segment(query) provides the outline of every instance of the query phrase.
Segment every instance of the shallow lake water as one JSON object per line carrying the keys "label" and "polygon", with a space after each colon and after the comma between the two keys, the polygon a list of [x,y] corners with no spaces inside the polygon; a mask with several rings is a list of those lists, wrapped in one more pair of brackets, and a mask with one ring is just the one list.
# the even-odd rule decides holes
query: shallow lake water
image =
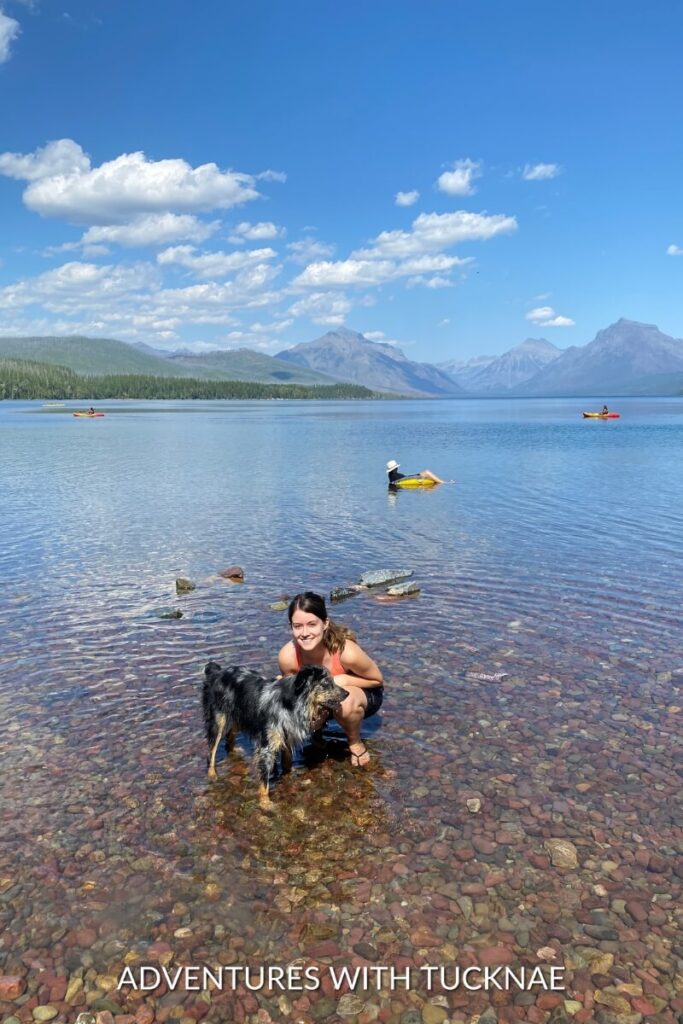
{"label": "shallow lake water", "polygon": [[[680,753],[683,665],[680,622],[683,507],[683,399],[613,399],[620,421],[583,421],[577,400],[481,401],[103,403],[104,419],[85,421],[39,403],[0,403],[0,761],[0,975],[16,978],[15,988],[0,987],[0,1015],[71,1022],[86,1011],[131,1021],[380,1021],[414,1024],[444,1021],[675,1022],[683,1011],[680,933]],[[203,665],[210,657],[275,675],[277,650],[288,638],[286,616],[268,605],[307,588],[324,594],[378,567],[409,569],[420,596],[384,604],[369,590],[331,608],[384,670],[387,696],[381,714],[365,723],[372,767],[353,770],[340,733],[330,730],[325,760],[299,755],[293,774],[274,782],[275,817],[260,814],[246,743],[218,764],[218,782],[208,785],[199,703]],[[291,967],[288,985],[246,986],[244,975],[191,987],[166,980],[148,992],[118,981],[140,978],[140,969],[203,966]],[[421,967],[536,968],[564,967],[565,992],[515,986],[475,991]],[[387,493],[384,464],[394,457],[404,473],[428,468],[457,482],[427,491]],[[344,967],[368,969],[351,993],[333,972]],[[215,575],[233,563],[244,567],[246,582],[236,585]],[[310,968],[320,985],[304,989],[291,982],[291,972]],[[179,575],[198,583],[190,595],[175,595]]]}

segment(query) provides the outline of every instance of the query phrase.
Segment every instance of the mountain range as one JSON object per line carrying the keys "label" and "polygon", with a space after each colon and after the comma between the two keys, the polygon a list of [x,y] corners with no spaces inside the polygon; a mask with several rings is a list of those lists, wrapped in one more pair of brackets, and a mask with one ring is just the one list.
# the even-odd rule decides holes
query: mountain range
{"label": "mountain range", "polygon": [[81,337],[0,337],[0,358],[28,359],[67,367],[82,375],[128,374],[279,383],[328,384],[340,381],[361,384],[376,391],[418,397],[597,397],[624,395],[675,395],[683,392],[683,341],[664,334],[654,325],[622,319],[600,331],[589,344],[561,350],[545,339],[527,339],[499,357],[481,356],[465,361],[452,360],[435,365],[411,360],[395,345],[367,340],[362,334],[343,327],[270,356],[247,349],[195,353],[185,350],[165,352],[141,343],[133,345],[116,340]]}
{"label": "mountain range", "polygon": [[453,361],[438,365],[468,392],[479,395],[496,394],[506,391],[510,391],[523,383],[534,378],[539,372],[562,355],[561,350],[545,339],[528,339],[499,357],[479,357],[462,364]]}
{"label": "mountain range", "polygon": [[384,343],[368,341],[363,335],[341,327],[311,342],[302,343],[278,353],[277,359],[325,373],[344,381],[363,384],[370,389],[423,396],[465,396],[465,391],[453,378],[432,364],[410,361],[398,347]]}

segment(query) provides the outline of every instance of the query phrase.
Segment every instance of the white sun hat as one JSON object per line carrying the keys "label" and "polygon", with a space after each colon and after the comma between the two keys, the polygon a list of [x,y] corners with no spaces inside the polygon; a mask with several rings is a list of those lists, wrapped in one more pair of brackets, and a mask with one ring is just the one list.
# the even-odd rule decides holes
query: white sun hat
{"label": "white sun hat", "polygon": [[389,460],[386,465],[386,472],[390,472],[399,468],[400,464],[393,460]]}

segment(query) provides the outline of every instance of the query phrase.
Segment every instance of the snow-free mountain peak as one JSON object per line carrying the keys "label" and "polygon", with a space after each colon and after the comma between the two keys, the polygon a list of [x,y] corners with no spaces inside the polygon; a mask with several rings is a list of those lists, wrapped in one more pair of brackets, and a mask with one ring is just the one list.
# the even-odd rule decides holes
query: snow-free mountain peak
{"label": "snow-free mountain peak", "polygon": [[302,343],[278,353],[276,358],[328,374],[340,380],[363,384],[367,387],[392,393],[432,396],[463,395],[463,389],[445,373],[433,365],[409,360],[400,349],[385,342],[371,341],[358,332],[345,328],[339,328],[311,341]]}

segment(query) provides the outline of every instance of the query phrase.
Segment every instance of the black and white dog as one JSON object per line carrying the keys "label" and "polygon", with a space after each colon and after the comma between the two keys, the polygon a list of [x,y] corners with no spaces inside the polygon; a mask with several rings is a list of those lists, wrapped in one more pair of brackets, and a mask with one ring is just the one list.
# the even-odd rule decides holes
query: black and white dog
{"label": "black and white dog", "polygon": [[262,808],[270,809],[269,780],[278,753],[282,752],[284,771],[290,771],[293,749],[304,742],[324,713],[336,710],[349,693],[336,685],[329,671],[323,667],[309,666],[303,668],[296,674],[269,681],[255,672],[239,666],[222,667],[212,660],[205,667],[202,699],[207,741],[209,746],[209,779],[216,779],[215,757],[221,738],[226,734],[226,748],[231,750],[236,732],[244,732],[256,742],[255,758],[259,776],[259,797]]}

